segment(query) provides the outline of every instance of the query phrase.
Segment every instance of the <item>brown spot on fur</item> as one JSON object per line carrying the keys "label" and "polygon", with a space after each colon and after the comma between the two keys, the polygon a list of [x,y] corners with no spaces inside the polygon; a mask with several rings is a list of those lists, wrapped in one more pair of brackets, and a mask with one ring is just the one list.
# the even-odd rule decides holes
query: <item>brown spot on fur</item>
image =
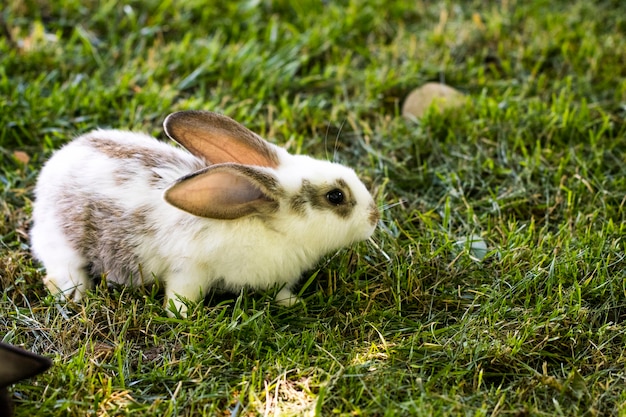
{"label": "brown spot on fur", "polygon": [[304,195],[298,194],[291,197],[290,202],[290,208],[299,215],[304,216],[306,213],[306,208],[308,201]]}
{"label": "brown spot on fur", "polygon": [[111,158],[116,159],[132,159],[140,161],[145,166],[151,168],[156,168],[170,163],[176,157],[172,154],[164,154],[162,150],[156,151],[147,147],[129,146],[110,139],[99,137],[89,137],[84,139],[90,146]]}
{"label": "brown spot on fur", "polygon": [[153,209],[149,206],[145,205],[135,208],[131,213],[130,218],[133,224],[139,226],[143,234],[138,238],[142,239],[146,236],[150,236],[156,234],[157,226],[151,220],[149,215]]}
{"label": "brown spot on fur", "polygon": [[342,179],[338,179],[337,181],[336,179],[336,188],[339,188],[343,190],[348,190],[349,192],[349,188],[346,182]]}
{"label": "brown spot on fur", "polygon": [[[130,182],[136,177],[140,175],[127,167],[120,167],[112,172],[112,177],[116,186],[121,187],[125,186],[129,182]],[[166,180],[154,171],[151,171],[148,180],[148,184],[152,187],[159,188],[163,188],[170,184],[171,181]]]}
{"label": "brown spot on fur", "polygon": [[171,181],[165,179],[158,174],[154,171],[152,171],[150,176],[148,180],[150,186],[161,189],[163,189],[170,185],[171,185]]}
{"label": "brown spot on fur", "polygon": [[121,186],[130,181],[133,179],[134,173],[130,170],[125,167],[120,167],[120,168],[113,171],[112,173],[112,177],[114,181],[116,186]]}
{"label": "brown spot on fur", "polygon": [[140,267],[140,262],[136,249],[146,235],[154,234],[156,230],[149,217],[149,207],[141,206],[130,212],[125,210],[114,201],[109,199],[92,199],[84,203],[86,197],[77,192],[68,191],[59,197],[58,208],[60,212],[60,218],[64,219],[62,226],[70,244],[85,258],[89,274],[96,277],[106,274],[109,281],[120,283],[127,283],[132,280],[136,283],[140,283],[142,279]]}

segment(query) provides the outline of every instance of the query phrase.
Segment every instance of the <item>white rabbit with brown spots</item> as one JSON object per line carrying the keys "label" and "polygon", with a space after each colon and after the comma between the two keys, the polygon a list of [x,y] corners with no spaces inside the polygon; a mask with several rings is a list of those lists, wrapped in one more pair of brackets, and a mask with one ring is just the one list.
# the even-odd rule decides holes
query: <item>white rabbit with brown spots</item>
{"label": "white rabbit with brown spots", "polygon": [[185,299],[199,301],[212,287],[236,291],[242,288],[267,289],[275,285],[283,287],[275,299],[288,306],[297,300],[290,290],[304,271],[314,266],[325,254],[369,237],[375,229],[379,216],[374,200],[353,170],[343,165],[292,154],[268,142],[228,117],[206,111],[185,111],[170,114],[164,122],[165,133],[190,152],[142,134],[116,130],[96,130],[77,138],[56,152],[42,169],[36,186],[31,239],[33,252],[46,268],[45,284],[51,292],[78,301],[93,284],[93,277],[105,276],[108,282],[130,285],[141,285],[158,280],[165,286],[166,297],[182,315],[186,315]]}

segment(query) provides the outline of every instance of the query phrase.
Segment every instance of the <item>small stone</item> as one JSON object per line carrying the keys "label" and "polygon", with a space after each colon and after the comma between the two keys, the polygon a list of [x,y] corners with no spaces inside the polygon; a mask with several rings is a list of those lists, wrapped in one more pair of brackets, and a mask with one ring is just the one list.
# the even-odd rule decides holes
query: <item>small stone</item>
{"label": "small stone", "polygon": [[466,100],[466,96],[458,90],[441,83],[429,82],[418,88],[413,90],[406,98],[402,108],[402,115],[406,118],[421,118],[431,106],[435,106],[439,110],[449,109],[462,106]]}

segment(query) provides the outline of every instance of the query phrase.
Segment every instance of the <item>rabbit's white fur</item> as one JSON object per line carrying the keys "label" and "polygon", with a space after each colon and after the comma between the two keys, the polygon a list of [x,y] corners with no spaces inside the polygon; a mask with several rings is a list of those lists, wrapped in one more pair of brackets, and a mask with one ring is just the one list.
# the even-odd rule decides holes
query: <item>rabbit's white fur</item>
{"label": "rabbit's white fur", "polygon": [[[105,274],[108,281],[123,284],[140,285],[157,279],[164,284],[167,297],[184,316],[187,308],[181,299],[200,300],[212,286],[236,291],[243,287],[265,289],[277,284],[283,287],[276,300],[289,304],[296,300],[290,290],[304,271],[314,266],[324,254],[369,237],[373,232],[378,216],[372,197],[351,168],[301,155],[291,155],[283,149],[268,143],[264,144],[278,162],[276,167],[253,166],[254,174],[276,180],[278,190],[269,200],[278,200],[276,206],[233,219],[206,218],[191,214],[167,202],[167,192],[175,184],[186,184],[186,177],[206,169],[212,156],[195,155],[143,134],[114,130],[96,130],[76,139],[55,153],[42,169],[36,188],[31,239],[33,253],[46,267],[45,283],[51,291],[78,301],[93,284],[90,275]],[[337,214],[334,207],[318,207],[310,202],[318,188],[322,193],[338,181],[345,184],[354,204],[343,214]],[[310,198],[300,197],[305,189],[312,189]]]}

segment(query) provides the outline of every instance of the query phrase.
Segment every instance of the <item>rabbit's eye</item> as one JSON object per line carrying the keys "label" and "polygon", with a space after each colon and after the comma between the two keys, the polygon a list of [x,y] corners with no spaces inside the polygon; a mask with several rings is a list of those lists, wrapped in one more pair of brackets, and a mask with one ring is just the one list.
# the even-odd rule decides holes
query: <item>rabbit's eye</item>
{"label": "rabbit's eye", "polygon": [[333,189],[326,194],[326,198],[330,203],[334,205],[338,205],[344,202],[344,194],[342,190],[338,189]]}

